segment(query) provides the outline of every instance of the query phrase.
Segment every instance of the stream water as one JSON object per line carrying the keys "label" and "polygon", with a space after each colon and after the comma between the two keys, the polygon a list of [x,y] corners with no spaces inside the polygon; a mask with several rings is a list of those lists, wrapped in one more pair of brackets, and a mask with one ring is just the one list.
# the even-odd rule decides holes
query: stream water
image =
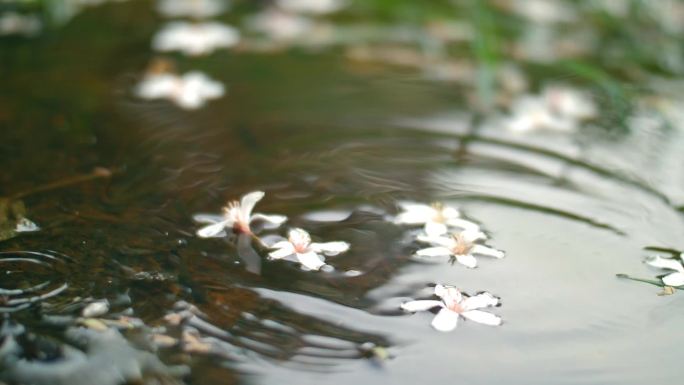
{"label": "stream water", "polygon": [[[161,55],[178,72],[201,71],[225,85],[225,94],[192,111],[165,100],[143,100],[134,92],[150,63],[160,57],[149,44],[165,21],[148,1],[128,1],[87,8],[67,22],[32,36],[0,36],[0,197],[0,203],[22,201],[26,213],[1,213],[0,252],[0,384],[115,384],[132,383],[201,384],[377,384],[453,383],[464,384],[662,384],[679,382],[684,341],[681,292],[659,296],[659,287],[615,276],[621,273],[656,281],[661,271],[644,265],[646,256],[676,256],[684,247],[684,104],[684,62],[679,32],[684,31],[682,2],[669,2],[674,28],[645,31],[661,50],[635,52],[629,25],[634,14],[590,8],[596,2],[561,2],[579,15],[558,25],[525,23],[550,30],[540,34],[507,23],[511,10],[494,1],[485,11],[467,1],[408,7],[395,15],[357,2],[333,16],[316,16],[336,29],[330,42],[270,45],[243,32],[243,44],[205,56]],[[286,234],[289,227],[305,228],[315,240],[349,242],[349,251],[325,259],[334,268],[308,272],[293,262],[267,259],[268,251],[250,237],[200,238],[194,214],[220,213],[223,205],[253,190],[267,193],[255,211],[288,216],[286,226],[257,234]],[[451,204],[487,234],[486,244],[505,252],[505,259],[478,258],[478,269],[469,269],[458,263],[418,260],[413,253],[425,246],[413,239],[421,227],[393,224],[401,201]],[[516,69],[502,75],[504,84],[522,75],[528,94],[540,94],[546,85],[561,83],[587,91],[601,116],[572,130],[507,131],[507,102],[500,102],[499,72],[487,67]],[[488,310],[504,319],[497,328],[463,320],[455,330],[444,334],[430,327],[432,314],[403,312],[399,306],[410,299],[430,299],[434,284],[452,284],[470,294],[485,290],[501,298],[501,306]],[[478,53],[479,12],[485,12],[499,27],[500,58]],[[269,2],[239,2],[216,19],[240,27]],[[581,47],[543,59],[524,44],[544,44],[545,38],[556,48],[573,39]],[[14,232],[14,219],[28,217],[40,230]],[[433,12],[441,14],[454,7],[439,27],[425,27]],[[451,31],[453,40],[427,30]],[[92,305],[107,302],[105,312]]]}

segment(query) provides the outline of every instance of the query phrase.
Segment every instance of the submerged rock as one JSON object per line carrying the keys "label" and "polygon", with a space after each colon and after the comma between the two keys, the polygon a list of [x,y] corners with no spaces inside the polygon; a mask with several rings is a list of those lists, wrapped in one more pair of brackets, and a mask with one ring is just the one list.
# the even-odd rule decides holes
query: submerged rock
{"label": "submerged rock", "polygon": [[133,382],[137,383],[176,384],[182,383],[178,378],[186,374],[188,370],[184,367],[169,367],[164,364],[153,354],[135,348],[116,330],[95,331],[79,327],[68,328],[65,334],[66,339],[75,345],[62,344],[47,338],[37,337],[29,333],[20,325],[5,322],[0,331],[2,338],[0,345],[0,380],[12,383],[39,385],[117,385]]}

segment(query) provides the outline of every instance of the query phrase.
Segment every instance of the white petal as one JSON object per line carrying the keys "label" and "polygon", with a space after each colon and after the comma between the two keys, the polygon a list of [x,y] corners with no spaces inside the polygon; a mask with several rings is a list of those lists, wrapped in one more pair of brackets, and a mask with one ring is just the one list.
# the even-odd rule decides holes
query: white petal
{"label": "white petal", "polygon": [[423,224],[431,220],[436,214],[435,209],[428,205],[412,203],[399,203],[399,206],[405,211],[396,216],[394,223],[397,224]]}
{"label": "white petal", "polygon": [[466,311],[461,313],[464,317],[470,320],[486,325],[497,326],[502,324],[502,319],[498,316],[494,314],[478,310],[472,310]]}
{"label": "white petal", "polygon": [[255,205],[264,197],[265,193],[261,191],[255,191],[244,195],[241,199],[240,208],[242,215],[243,213],[243,218],[247,219],[250,218],[252,212]]}
{"label": "white petal", "polygon": [[647,258],[645,261],[648,265],[659,268],[675,270],[684,273],[684,266],[682,266],[682,263],[674,259],[664,258],[658,256],[654,256],[656,257]]}
{"label": "white petal", "polygon": [[677,273],[673,273],[666,276],[662,277],[662,280],[665,285],[672,286],[680,286],[684,285],[684,273],[678,272]]}
{"label": "white petal", "polygon": [[455,255],[457,262],[469,268],[473,268],[477,267],[477,262],[476,258],[469,254],[464,254],[466,255]]}
{"label": "white petal", "polygon": [[505,256],[504,252],[499,250],[482,245],[474,245],[471,251],[473,253],[471,254],[476,254],[488,256],[496,258],[503,258]]}
{"label": "white petal", "polygon": [[449,206],[444,206],[441,211],[441,215],[448,220],[454,220],[460,217],[460,213],[459,210],[453,207]]}
{"label": "white petal", "polygon": [[251,220],[260,220],[275,225],[280,225],[288,220],[286,216],[278,215],[269,215],[258,213],[256,213],[251,216]]}
{"label": "white petal", "polygon": [[429,237],[433,237],[442,235],[447,233],[448,229],[446,225],[441,223],[439,223],[432,221],[428,221],[425,225],[425,232]]}
{"label": "white petal", "polygon": [[460,234],[463,239],[467,242],[471,243],[476,241],[479,240],[485,240],[487,239],[486,235],[482,232],[476,229],[476,230],[467,229],[467,230],[462,231]]}
{"label": "white petal", "polygon": [[455,329],[458,324],[459,314],[450,310],[444,308],[438,312],[432,322],[432,326],[436,329],[440,331],[447,332]]}
{"label": "white petal", "polygon": [[217,223],[206,226],[198,230],[196,233],[199,237],[205,238],[218,237],[222,236],[221,233],[225,233],[224,231],[226,226],[229,221],[223,221]]}
{"label": "white petal", "polygon": [[471,310],[493,306],[496,306],[499,302],[498,298],[489,293],[483,293],[467,298],[462,302],[462,307],[466,310]]}
{"label": "white petal", "polygon": [[321,259],[319,255],[314,252],[308,252],[306,253],[297,253],[296,255],[298,260],[302,265],[310,270],[317,270],[321,268],[326,263]]}
{"label": "white petal", "polygon": [[464,230],[473,231],[479,231],[479,225],[473,222],[464,219],[458,218],[451,218],[446,221],[447,225],[451,227],[456,227],[460,228]]}
{"label": "white petal", "polygon": [[311,243],[310,246],[311,250],[319,253],[323,253],[327,255],[332,256],[345,252],[349,249],[350,245],[346,242],[336,241],[338,242],[315,243]]}
{"label": "white petal", "polygon": [[454,241],[453,238],[440,236],[436,236],[418,235],[417,240],[422,242],[429,243],[451,249],[454,245]]}
{"label": "white petal", "polygon": [[294,246],[290,242],[284,241],[286,242],[279,242],[273,247],[278,249],[269,253],[269,257],[275,259],[281,259],[290,256],[295,253]]}
{"label": "white petal", "polygon": [[452,286],[446,286],[437,284],[434,292],[438,297],[442,298],[445,304],[462,303],[462,295],[458,289]]}
{"label": "white petal", "polygon": [[436,307],[443,307],[443,303],[441,301],[431,300],[419,300],[415,301],[411,301],[403,303],[399,306],[404,310],[410,312],[426,311]]}
{"label": "white petal", "polygon": [[433,247],[422,249],[416,251],[416,255],[423,257],[439,257],[450,256],[451,254],[450,250],[444,247],[439,246],[437,247]]}
{"label": "white petal", "polygon": [[30,220],[26,218],[22,218],[18,220],[16,224],[15,231],[19,233],[24,232],[32,232],[39,231],[40,227]]}
{"label": "white petal", "polygon": [[311,239],[309,233],[304,230],[300,228],[292,228],[288,233],[288,238],[290,242],[301,250],[303,249],[307,249],[310,247]]}
{"label": "white petal", "polygon": [[224,216],[213,214],[198,214],[193,216],[193,220],[196,222],[201,223],[212,224],[220,222],[225,220]]}

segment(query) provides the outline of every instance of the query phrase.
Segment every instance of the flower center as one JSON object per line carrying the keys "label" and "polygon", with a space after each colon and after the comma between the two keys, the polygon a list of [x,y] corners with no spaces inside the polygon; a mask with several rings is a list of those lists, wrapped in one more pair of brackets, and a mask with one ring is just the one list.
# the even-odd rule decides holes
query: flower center
{"label": "flower center", "polygon": [[431,204],[431,206],[434,210],[435,211],[432,219],[434,222],[441,223],[445,223],[446,219],[444,215],[444,205],[440,202],[435,202]]}
{"label": "flower center", "polygon": [[470,254],[471,249],[473,248],[473,244],[464,238],[462,234],[453,234],[452,237],[454,241],[454,245],[452,246],[451,251],[456,255],[465,255]]}
{"label": "flower center", "polygon": [[247,218],[243,218],[241,211],[241,206],[239,201],[230,201],[224,208],[224,217],[233,221],[233,231],[237,233],[251,234],[251,229]]}

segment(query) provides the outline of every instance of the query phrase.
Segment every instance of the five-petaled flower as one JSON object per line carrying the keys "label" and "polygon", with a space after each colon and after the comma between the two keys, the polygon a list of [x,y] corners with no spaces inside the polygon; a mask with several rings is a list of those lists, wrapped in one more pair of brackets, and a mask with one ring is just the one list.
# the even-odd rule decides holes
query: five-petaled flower
{"label": "five-petaled flower", "polygon": [[504,252],[484,245],[475,243],[477,241],[486,239],[485,234],[479,231],[471,230],[466,230],[452,234],[448,237],[440,236],[418,236],[418,241],[429,243],[434,246],[416,251],[416,256],[433,258],[440,257],[450,257],[469,268],[474,268],[478,265],[474,255],[482,255],[501,259],[505,256]]}
{"label": "five-petaled flower", "polygon": [[190,110],[199,108],[205,105],[208,100],[215,99],[221,97],[225,92],[224,87],[221,83],[213,80],[201,72],[196,71],[192,71],[180,76],[170,72],[164,71],[160,72],[153,72],[146,74],[143,80],[138,86],[136,90],[137,95],[144,99],[167,99],[173,102],[181,108]]}
{"label": "five-petaled flower", "polygon": [[654,267],[675,271],[660,278],[665,285],[675,287],[684,285],[684,268],[683,264],[684,260],[684,253],[679,255],[679,260],[657,256],[647,258],[645,262],[649,265]]}
{"label": "five-petaled flower", "polygon": [[412,312],[423,311],[440,308],[431,325],[436,329],[444,332],[453,330],[457,327],[459,318],[462,317],[480,323],[493,326],[497,326],[502,324],[502,319],[497,315],[477,309],[496,306],[500,303],[500,299],[486,292],[472,296],[468,296],[460,292],[457,288],[438,284],[434,290],[434,294],[442,300],[418,300],[406,302],[401,305],[402,310]]}
{"label": "five-petaled flower", "polygon": [[256,191],[247,194],[242,197],[240,201],[231,201],[223,210],[223,216],[201,214],[194,216],[195,221],[202,223],[208,223],[209,225],[202,228],[197,231],[197,235],[202,238],[221,237],[226,235],[225,229],[231,229],[236,233],[252,234],[252,230],[250,226],[253,221],[259,220],[276,227],[283,223],[288,219],[284,216],[278,215],[268,215],[257,213],[251,214],[256,203],[264,197],[265,193],[261,191]]}
{"label": "five-petaled flower", "polygon": [[325,265],[323,255],[328,256],[333,256],[345,252],[349,249],[349,244],[341,241],[320,243],[312,242],[310,236],[305,230],[298,228],[294,228],[289,231],[288,240],[281,241],[274,244],[269,248],[274,249],[268,256],[272,259],[286,259],[299,262],[305,268],[311,270],[318,270]]}
{"label": "five-petaled flower", "polygon": [[414,225],[425,224],[425,233],[429,236],[433,237],[442,235],[447,233],[449,229],[458,228],[465,230],[479,231],[479,225],[461,218],[458,209],[438,203],[430,205],[408,202],[400,202],[399,205],[403,211],[394,220],[394,224],[403,224]]}
{"label": "five-petaled flower", "polygon": [[219,48],[228,48],[233,46],[238,43],[240,37],[237,30],[225,24],[214,22],[195,23],[179,22],[171,22],[164,27],[154,38],[152,44],[154,49],[164,52],[169,51],[180,51],[186,55],[195,56],[210,54],[215,50]]}

